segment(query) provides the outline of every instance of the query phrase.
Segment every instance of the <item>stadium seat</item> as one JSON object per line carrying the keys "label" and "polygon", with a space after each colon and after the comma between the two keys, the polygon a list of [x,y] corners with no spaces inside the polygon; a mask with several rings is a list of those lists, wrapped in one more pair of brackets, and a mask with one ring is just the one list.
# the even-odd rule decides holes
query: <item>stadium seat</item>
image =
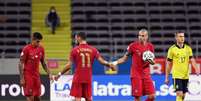
{"label": "stadium seat", "polygon": [[80,7],[84,6],[84,4],[79,2],[75,3],[71,3],[73,4],[70,6],[75,7]]}
{"label": "stadium seat", "polygon": [[6,36],[6,38],[17,38],[18,37],[16,33],[8,33]]}
{"label": "stadium seat", "polygon": [[2,49],[5,50],[5,56],[1,56],[1,57],[8,58],[17,58],[20,56],[15,52],[17,52],[16,50],[20,47],[22,47],[17,43],[22,40],[22,41],[26,40],[26,42],[30,42],[30,36],[25,38],[18,37],[22,31],[26,29],[29,33],[30,32],[31,20],[31,1],[27,0],[19,0],[15,1],[11,0],[5,0],[0,2],[0,7],[4,7],[4,9],[1,9],[0,12],[1,15],[6,15],[7,19],[6,18],[6,23],[3,23],[3,25],[0,24],[0,28],[1,32],[0,37],[1,41],[1,45],[4,45],[0,48],[4,48]]}
{"label": "stadium seat", "polygon": [[97,7],[107,7],[109,5],[105,2],[99,2],[101,3],[97,3]]}
{"label": "stadium seat", "polygon": [[[98,39],[105,40],[101,38],[109,39],[107,37],[113,37],[113,42],[118,44],[115,49],[104,52],[104,55],[109,54],[113,51],[117,53],[117,56],[120,56],[122,51],[121,48],[125,48],[129,44],[135,39],[138,32],[141,28],[147,28],[150,33],[151,38],[154,43],[158,44],[157,49],[155,49],[159,52],[155,55],[159,57],[167,55],[165,53],[170,45],[174,43],[174,33],[177,31],[182,31],[187,33],[186,37],[190,36],[194,39],[197,35],[197,39],[201,38],[198,34],[201,32],[201,26],[200,24],[201,20],[199,6],[201,3],[199,0],[192,0],[188,1],[176,0],[171,1],[165,0],[147,0],[149,1],[141,0],[113,0],[105,2],[97,0],[81,1],[83,0],[73,0],[72,5],[73,7],[72,12],[72,30],[75,31],[79,30],[83,30],[87,32],[94,33],[87,36],[91,37],[88,39],[93,43],[95,43],[95,47],[102,48],[104,49],[109,47],[106,47],[103,43],[92,41]],[[118,42],[120,38],[123,42]],[[162,37],[164,40],[160,41]],[[155,39],[159,40],[159,41],[153,40]],[[83,15],[87,15],[88,17],[84,16]],[[111,40],[108,41],[111,42]]]}

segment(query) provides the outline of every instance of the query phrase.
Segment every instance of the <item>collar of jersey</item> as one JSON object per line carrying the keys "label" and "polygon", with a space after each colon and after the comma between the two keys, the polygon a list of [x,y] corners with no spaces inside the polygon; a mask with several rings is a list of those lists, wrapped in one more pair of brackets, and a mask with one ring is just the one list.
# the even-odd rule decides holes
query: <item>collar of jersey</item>
{"label": "collar of jersey", "polygon": [[183,46],[183,47],[180,48],[177,44],[175,44],[177,48],[181,49],[185,47],[185,43]]}

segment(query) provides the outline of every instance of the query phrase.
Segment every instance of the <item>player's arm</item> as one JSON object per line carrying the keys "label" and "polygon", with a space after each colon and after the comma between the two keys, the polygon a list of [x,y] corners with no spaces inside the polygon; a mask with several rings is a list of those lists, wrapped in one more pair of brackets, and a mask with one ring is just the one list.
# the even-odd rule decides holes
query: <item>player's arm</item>
{"label": "player's arm", "polygon": [[110,63],[104,59],[103,60],[102,56],[100,56],[97,58],[100,63],[108,67],[109,68],[111,68],[114,72],[116,69],[116,67],[115,66],[111,66],[111,63]]}
{"label": "player's arm", "polygon": [[194,69],[195,69],[196,73],[196,74],[200,74],[200,72],[199,68],[196,64],[195,58],[191,56],[190,58],[190,62]]}
{"label": "player's arm", "polygon": [[72,65],[72,61],[71,60],[67,62],[63,70],[60,72],[58,74],[55,78],[55,80],[58,80],[59,77],[65,73],[70,71]]}
{"label": "player's arm", "polygon": [[169,75],[170,73],[173,60],[173,53],[174,55],[173,51],[174,53],[173,48],[170,47],[168,50],[166,63],[165,67],[166,65],[165,78],[165,84],[168,84],[169,82]]}
{"label": "player's arm", "polygon": [[23,85],[25,84],[24,77],[24,60],[22,56],[20,56],[20,61],[18,65],[20,77],[20,84]]}
{"label": "player's arm", "polygon": [[97,58],[100,63],[106,66],[109,66],[109,62],[102,58],[102,56],[100,56]]}
{"label": "player's arm", "polygon": [[64,68],[59,74],[59,75],[63,75],[65,73],[70,71],[72,65],[72,61],[68,61]]}
{"label": "player's arm", "polygon": [[50,78],[51,76],[50,70],[47,68],[47,65],[45,61],[45,58],[43,58],[39,61],[41,61],[41,64],[46,73],[49,75]]}
{"label": "player's arm", "polygon": [[129,55],[130,57],[131,53],[130,52],[126,52],[124,55],[124,56],[113,62],[111,63],[114,65],[116,65],[124,63],[128,58]]}
{"label": "player's arm", "polygon": [[168,84],[169,82],[169,76],[171,69],[172,59],[167,58],[166,62],[166,66],[165,77],[165,83]]}
{"label": "player's arm", "polygon": [[151,51],[153,54],[150,59],[146,60],[152,65],[156,64],[155,63],[154,58],[155,58],[154,51],[154,46],[152,45]]}

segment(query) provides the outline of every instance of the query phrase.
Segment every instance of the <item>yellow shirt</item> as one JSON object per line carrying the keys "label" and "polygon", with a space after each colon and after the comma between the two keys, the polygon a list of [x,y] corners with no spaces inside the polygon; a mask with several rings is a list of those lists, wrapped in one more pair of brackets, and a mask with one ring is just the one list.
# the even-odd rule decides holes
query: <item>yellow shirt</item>
{"label": "yellow shirt", "polygon": [[175,44],[173,45],[168,49],[168,53],[167,58],[172,60],[172,76],[173,78],[184,79],[188,79],[189,77],[189,58],[193,56],[192,50],[190,46],[186,44],[184,44],[184,47],[180,48]]}

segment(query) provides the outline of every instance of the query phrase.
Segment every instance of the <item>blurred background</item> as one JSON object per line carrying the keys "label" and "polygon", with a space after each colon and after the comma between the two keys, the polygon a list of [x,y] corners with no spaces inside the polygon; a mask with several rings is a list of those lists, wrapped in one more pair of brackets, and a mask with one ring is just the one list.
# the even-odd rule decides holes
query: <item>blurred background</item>
{"label": "blurred background", "polygon": [[[73,34],[77,32],[87,32],[87,42],[97,48],[105,59],[111,61],[123,56],[127,47],[132,41],[136,40],[138,31],[142,28],[146,28],[149,32],[149,41],[155,45],[156,64],[150,67],[153,78],[156,83],[156,90],[159,92],[156,99],[158,101],[174,101],[175,97],[172,91],[171,85],[166,86],[163,84],[165,67],[165,59],[168,49],[174,42],[174,33],[178,31],[184,32],[186,37],[186,41],[192,48],[198,64],[200,67],[201,45],[201,0],[0,0],[0,76],[1,80],[0,84],[0,101],[19,100],[25,99],[22,95],[19,84],[18,71],[18,65],[20,53],[23,47],[31,42],[30,38],[31,32],[41,32],[44,38],[41,44],[45,47],[46,57],[47,64],[53,74],[57,74],[64,66],[69,56],[70,51],[75,45],[73,38]],[[102,84],[107,86],[109,81],[115,85],[130,85],[129,77],[131,60],[130,58],[127,62],[119,66],[116,72],[107,69],[96,61],[95,60],[93,71],[94,80],[93,84],[97,84],[96,88],[99,87],[97,83]],[[94,96],[95,101],[113,101],[111,100],[120,101],[129,101],[134,99],[129,94],[125,95],[118,93],[115,95],[108,95],[110,94],[102,95],[94,92]],[[50,96],[50,87],[51,85],[46,76],[46,74],[41,68],[44,90],[43,99],[49,101]],[[201,96],[201,84],[195,83],[192,93],[196,96]],[[106,78],[112,78],[108,80],[102,80]],[[192,74],[195,72],[192,68]]]}

